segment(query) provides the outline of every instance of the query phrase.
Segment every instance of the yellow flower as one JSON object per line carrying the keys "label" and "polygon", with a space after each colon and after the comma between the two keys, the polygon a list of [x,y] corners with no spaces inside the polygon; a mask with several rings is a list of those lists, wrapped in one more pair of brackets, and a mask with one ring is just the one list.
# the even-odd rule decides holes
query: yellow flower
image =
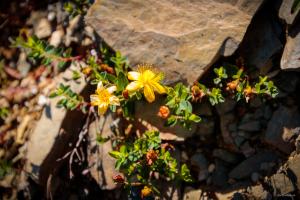
{"label": "yellow flower", "polygon": [[98,111],[99,115],[103,115],[107,110],[110,104],[111,105],[120,105],[120,103],[119,99],[115,96],[114,97],[113,92],[117,90],[116,86],[112,86],[107,88],[104,87],[102,82],[100,81],[97,86],[96,93],[97,94],[90,95],[91,105],[94,106],[98,106]]}
{"label": "yellow flower", "polygon": [[165,87],[160,84],[162,83],[160,83],[163,79],[164,78],[163,73],[158,73],[153,70],[151,66],[147,65],[141,65],[143,66],[138,66],[138,67],[137,71],[134,71],[128,72],[128,79],[134,81],[127,85],[126,89],[130,92],[139,91],[137,90],[143,89],[143,92],[145,97],[147,101],[151,103],[155,100],[155,96],[154,92],[159,92],[157,93],[162,94],[166,93],[166,91]]}

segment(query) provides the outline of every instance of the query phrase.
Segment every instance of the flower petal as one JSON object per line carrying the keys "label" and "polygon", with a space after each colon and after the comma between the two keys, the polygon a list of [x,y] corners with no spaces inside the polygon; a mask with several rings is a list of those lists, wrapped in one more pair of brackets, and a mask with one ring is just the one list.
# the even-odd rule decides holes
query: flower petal
{"label": "flower petal", "polygon": [[154,76],[153,81],[158,82],[162,81],[164,78],[164,73],[160,73],[162,72],[155,74],[155,78]]}
{"label": "flower petal", "polygon": [[139,72],[131,71],[129,72],[128,73],[128,79],[131,80],[136,80],[134,81],[138,80],[141,74]]}
{"label": "flower petal", "polygon": [[102,81],[99,81],[97,85],[97,89],[102,89],[103,87],[103,85]]}
{"label": "flower petal", "polygon": [[120,105],[120,103],[119,98],[115,96],[111,96],[109,99],[110,104],[113,105]]}
{"label": "flower petal", "polygon": [[134,81],[130,83],[126,86],[126,90],[128,90],[130,92],[136,91],[143,87],[140,83],[141,82],[135,81]]}
{"label": "flower petal", "polygon": [[152,86],[154,90],[160,94],[162,94],[166,93],[166,91],[165,87],[163,87],[160,83],[156,82],[151,82],[151,86]]}
{"label": "flower petal", "polygon": [[117,90],[117,87],[115,86],[110,86],[112,87],[108,87],[107,90],[110,94],[111,94]]}
{"label": "flower petal", "polygon": [[94,94],[92,95],[90,95],[90,97],[91,105],[94,106],[99,105],[100,101],[99,100],[98,95]]}
{"label": "flower petal", "polygon": [[145,85],[144,88],[144,95],[147,101],[151,103],[152,102],[155,100],[155,97],[153,89],[148,85]]}
{"label": "flower petal", "polygon": [[99,115],[104,115],[105,114],[107,110],[109,105],[105,103],[100,103],[102,104],[98,105],[98,111]]}

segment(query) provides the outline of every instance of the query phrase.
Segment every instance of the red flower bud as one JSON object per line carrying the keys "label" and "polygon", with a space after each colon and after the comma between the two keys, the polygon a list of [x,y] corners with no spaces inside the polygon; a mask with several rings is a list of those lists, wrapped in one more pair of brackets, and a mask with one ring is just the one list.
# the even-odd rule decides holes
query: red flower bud
{"label": "red flower bud", "polygon": [[123,176],[119,174],[117,176],[116,174],[113,178],[113,181],[116,183],[124,183],[125,180]]}

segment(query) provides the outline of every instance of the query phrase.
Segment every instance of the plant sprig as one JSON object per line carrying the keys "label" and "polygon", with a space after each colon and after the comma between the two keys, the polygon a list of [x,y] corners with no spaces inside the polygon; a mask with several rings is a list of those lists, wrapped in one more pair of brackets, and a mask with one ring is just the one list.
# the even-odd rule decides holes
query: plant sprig
{"label": "plant sprig", "polygon": [[35,36],[29,36],[26,32],[26,30],[24,30],[20,32],[20,34],[15,40],[11,40],[12,46],[13,47],[20,48],[26,50],[28,57],[36,61],[38,61],[42,64],[46,66],[51,64],[53,62],[57,62],[57,65],[59,69],[61,69],[65,68],[67,64],[75,60],[81,59],[80,58],[80,56],[72,57],[71,54],[71,48],[70,48],[66,50],[62,48],[57,48],[51,45],[50,45],[45,41],[39,39]]}
{"label": "plant sprig", "polygon": [[170,108],[172,114],[167,118],[166,125],[169,126],[173,126],[178,123],[187,128],[190,128],[192,122],[196,122],[196,123],[201,121],[200,117],[192,113],[193,109],[191,102],[192,95],[189,88],[185,86],[181,83],[179,83],[173,88],[169,88],[168,91],[166,99],[166,103],[165,105],[169,108]]}
{"label": "plant sprig", "polygon": [[61,97],[57,104],[57,107],[63,107],[66,109],[73,110],[77,108],[80,108],[85,114],[87,110],[86,105],[87,105],[84,101],[83,97],[79,95],[71,90],[70,86],[62,84],[60,84],[58,88],[49,95],[50,98],[59,97]]}
{"label": "plant sprig", "polygon": [[88,9],[92,4],[93,1],[89,0],[69,0],[65,3],[64,4],[64,9],[69,13],[71,17],[74,17],[78,15],[84,15],[86,14]]}
{"label": "plant sprig", "polygon": [[133,143],[124,143],[118,150],[112,151],[109,153],[112,157],[116,159],[116,169],[125,175],[125,178],[121,179],[117,179],[114,181],[127,185],[135,185],[139,182],[139,185],[144,185],[148,187],[153,191],[156,191],[155,187],[153,183],[154,178],[153,174],[156,172],[163,177],[167,177],[172,180],[183,180],[188,182],[192,182],[192,180],[189,169],[186,165],[182,165],[181,170],[178,169],[178,164],[176,159],[171,156],[170,150],[174,149],[173,145],[167,144],[163,144],[159,136],[159,132],[155,131],[146,131],[141,138],[136,139]]}

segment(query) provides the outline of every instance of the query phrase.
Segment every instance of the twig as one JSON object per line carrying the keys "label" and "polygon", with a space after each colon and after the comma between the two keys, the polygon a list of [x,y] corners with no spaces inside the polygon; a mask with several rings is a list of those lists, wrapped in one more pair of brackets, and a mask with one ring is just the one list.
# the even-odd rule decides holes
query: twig
{"label": "twig", "polygon": [[[70,178],[73,178],[74,174],[72,170],[72,164],[74,159],[74,155],[76,155],[79,161],[82,162],[85,160],[85,157],[83,152],[81,148],[80,150],[80,146],[84,138],[88,132],[88,129],[90,120],[90,116],[92,112],[92,109],[90,109],[88,115],[86,119],[86,121],[79,134],[78,139],[75,146],[72,150],[68,152],[61,158],[57,159],[57,161],[60,161],[68,157],[69,157],[69,174]],[[80,152],[82,155],[79,154],[79,152]],[[79,151],[78,153],[78,149]]]}
{"label": "twig", "polygon": [[0,29],[1,29],[7,24],[9,20],[7,19],[0,25]]}

